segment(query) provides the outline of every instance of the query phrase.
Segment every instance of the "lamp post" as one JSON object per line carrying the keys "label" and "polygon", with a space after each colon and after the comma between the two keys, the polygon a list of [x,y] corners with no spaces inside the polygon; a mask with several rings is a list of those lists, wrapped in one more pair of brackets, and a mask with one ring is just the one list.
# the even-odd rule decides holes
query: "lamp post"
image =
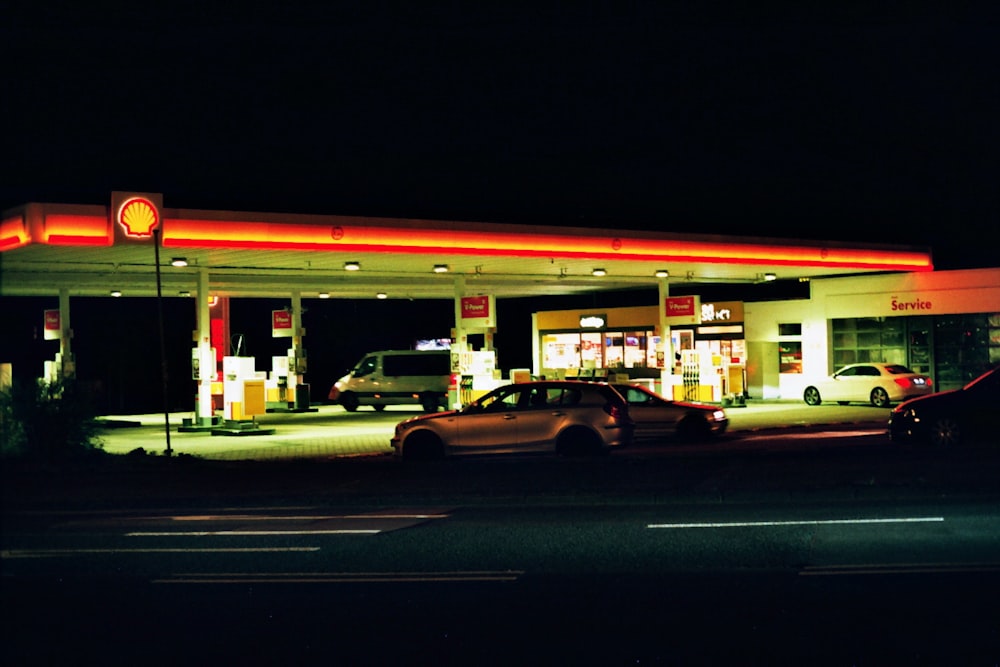
{"label": "lamp post", "polygon": [[165,341],[160,262],[159,251],[162,220],[160,225],[153,229],[154,253],[154,259],[156,275],[157,306],[158,314],[158,329],[160,348],[162,385],[163,395],[164,424],[166,443],[166,454],[169,458],[172,454],[170,435],[169,413],[168,368]]}

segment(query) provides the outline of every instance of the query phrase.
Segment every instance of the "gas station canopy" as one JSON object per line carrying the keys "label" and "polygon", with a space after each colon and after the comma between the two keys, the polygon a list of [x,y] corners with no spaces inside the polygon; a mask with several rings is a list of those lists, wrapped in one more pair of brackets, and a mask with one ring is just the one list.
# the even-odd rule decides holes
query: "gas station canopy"
{"label": "gas station canopy", "polygon": [[[187,296],[194,293],[204,269],[213,295],[239,297],[285,297],[296,290],[302,297],[452,299],[456,292],[456,276],[462,277],[465,292],[511,297],[577,293],[656,286],[666,271],[668,283],[752,283],[772,279],[803,279],[865,273],[932,271],[931,251],[908,246],[663,233],[623,229],[597,229],[469,222],[159,208],[153,195],[148,229],[128,226],[122,206],[31,203],[4,212],[0,221],[0,296],[48,296],[64,290],[75,296],[107,296],[113,289],[125,296],[156,296],[156,258],[158,254],[163,296]],[[148,195],[117,200],[133,202]]]}

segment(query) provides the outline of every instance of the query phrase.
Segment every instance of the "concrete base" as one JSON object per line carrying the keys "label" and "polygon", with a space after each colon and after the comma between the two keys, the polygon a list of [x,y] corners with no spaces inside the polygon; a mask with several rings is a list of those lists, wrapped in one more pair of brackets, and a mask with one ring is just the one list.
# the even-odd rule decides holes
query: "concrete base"
{"label": "concrete base", "polygon": [[219,426],[211,429],[211,434],[215,436],[219,435],[224,436],[241,436],[264,435],[269,435],[274,433],[276,429],[268,429],[259,427],[255,421],[244,421],[226,420]]}
{"label": "concrete base", "polygon": [[199,417],[194,419],[190,418],[183,418],[181,426],[176,430],[179,432],[202,432],[209,431],[219,426],[221,422],[221,417],[215,416],[207,418]]}
{"label": "concrete base", "polygon": [[265,404],[265,413],[297,413],[318,412],[318,408],[313,408],[307,403],[300,404],[295,402],[287,401],[267,401]]}

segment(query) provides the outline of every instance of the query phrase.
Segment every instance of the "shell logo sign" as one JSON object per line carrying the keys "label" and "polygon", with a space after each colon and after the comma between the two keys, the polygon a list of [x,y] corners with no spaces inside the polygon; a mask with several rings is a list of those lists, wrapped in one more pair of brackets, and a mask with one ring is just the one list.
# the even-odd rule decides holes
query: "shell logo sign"
{"label": "shell logo sign", "polygon": [[120,240],[137,241],[143,241],[150,240],[155,232],[161,226],[161,209],[162,195],[131,192],[115,192],[112,196],[112,214],[116,229],[116,235]]}
{"label": "shell logo sign", "polygon": [[124,228],[126,235],[133,237],[147,237],[151,235],[153,230],[159,223],[159,213],[150,201],[142,198],[134,198],[125,202],[120,209],[118,215],[118,222]]}

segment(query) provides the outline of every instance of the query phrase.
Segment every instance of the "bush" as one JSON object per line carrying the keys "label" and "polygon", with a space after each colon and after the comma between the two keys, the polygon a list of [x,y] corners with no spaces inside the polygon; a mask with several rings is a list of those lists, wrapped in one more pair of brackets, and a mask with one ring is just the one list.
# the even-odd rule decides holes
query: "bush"
{"label": "bush", "polygon": [[0,391],[0,456],[6,459],[14,458],[51,461],[79,458],[91,455],[101,448],[97,435],[98,427],[90,402],[72,381],[52,382],[16,382],[4,391]]}

